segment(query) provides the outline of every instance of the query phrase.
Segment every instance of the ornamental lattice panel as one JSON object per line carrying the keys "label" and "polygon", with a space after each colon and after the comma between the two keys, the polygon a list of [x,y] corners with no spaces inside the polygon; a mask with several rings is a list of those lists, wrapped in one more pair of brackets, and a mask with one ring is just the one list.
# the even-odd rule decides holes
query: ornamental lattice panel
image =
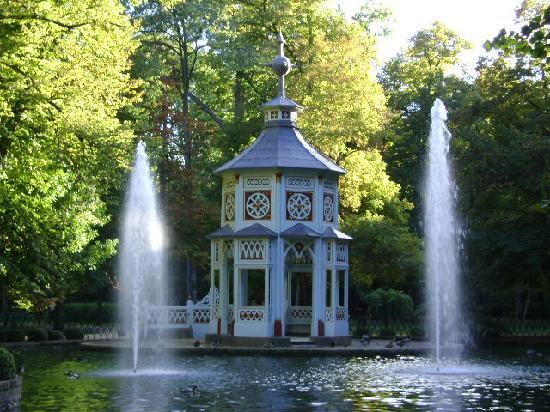
{"label": "ornamental lattice panel", "polygon": [[346,262],[347,260],[347,248],[346,244],[338,243],[336,246],[336,260],[339,262]]}
{"label": "ornamental lattice panel", "polygon": [[235,217],[235,193],[233,192],[231,193],[227,193],[225,196],[224,202],[225,218],[226,221],[233,221]]}
{"label": "ornamental lattice panel", "polygon": [[306,221],[311,221],[313,218],[313,192],[286,192],[286,214],[287,220]]}
{"label": "ornamental lattice panel", "polygon": [[245,192],[245,199],[244,203],[245,219],[250,220],[267,220],[271,219],[271,191],[257,191],[255,192]]}
{"label": "ornamental lattice panel", "polygon": [[333,222],[334,218],[334,196],[331,194],[325,193],[323,197],[323,218],[325,222]]}
{"label": "ornamental lattice panel", "polygon": [[264,260],[265,256],[265,242],[262,240],[240,240],[240,260]]}

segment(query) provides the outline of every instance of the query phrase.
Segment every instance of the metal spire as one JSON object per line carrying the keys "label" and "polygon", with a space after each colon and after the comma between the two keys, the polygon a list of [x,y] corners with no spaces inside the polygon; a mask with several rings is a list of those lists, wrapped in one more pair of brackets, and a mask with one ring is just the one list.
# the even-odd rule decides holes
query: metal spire
{"label": "metal spire", "polygon": [[293,65],[288,58],[284,56],[284,49],[285,41],[281,31],[279,30],[277,39],[279,46],[279,55],[274,58],[271,63],[271,66],[274,72],[279,76],[278,85],[278,96],[285,98],[284,81],[284,76],[289,73],[290,70]]}

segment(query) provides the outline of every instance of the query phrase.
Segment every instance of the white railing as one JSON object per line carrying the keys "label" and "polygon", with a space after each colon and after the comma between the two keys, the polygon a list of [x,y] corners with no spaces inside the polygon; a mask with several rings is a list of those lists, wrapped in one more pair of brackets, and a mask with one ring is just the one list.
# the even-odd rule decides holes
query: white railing
{"label": "white railing", "polygon": [[184,328],[188,327],[188,311],[187,306],[150,306],[146,308],[145,320],[145,330],[149,329],[164,328],[171,329]]}
{"label": "white railing", "polygon": [[287,309],[287,322],[291,324],[307,324],[311,323],[312,319],[312,306],[292,306]]}
{"label": "white railing", "polygon": [[211,315],[210,307],[200,307],[194,306],[192,310],[193,314],[193,323],[209,323],[210,321],[210,313]]}

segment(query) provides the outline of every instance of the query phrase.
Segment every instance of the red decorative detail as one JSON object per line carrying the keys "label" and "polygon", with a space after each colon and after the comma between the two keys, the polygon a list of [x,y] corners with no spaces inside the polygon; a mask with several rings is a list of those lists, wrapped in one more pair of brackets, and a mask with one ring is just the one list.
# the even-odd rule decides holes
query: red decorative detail
{"label": "red decorative detail", "polygon": [[318,320],[318,336],[324,336],[324,322],[322,320]]}
{"label": "red decorative detail", "polygon": [[274,323],[274,336],[278,337],[282,336],[282,323],[280,319],[276,319]]}
{"label": "red decorative detail", "polygon": [[221,319],[218,319],[217,326],[217,334],[220,335],[221,333]]}

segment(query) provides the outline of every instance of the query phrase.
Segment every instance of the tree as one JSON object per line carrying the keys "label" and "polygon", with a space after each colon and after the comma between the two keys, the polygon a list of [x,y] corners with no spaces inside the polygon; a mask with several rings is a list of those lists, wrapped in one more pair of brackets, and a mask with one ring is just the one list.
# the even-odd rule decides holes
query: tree
{"label": "tree", "polygon": [[527,56],[533,59],[541,61],[541,64],[548,65],[550,62],[550,32],[548,28],[550,24],[550,3],[546,0],[524,0],[517,11],[517,24],[523,24],[519,32],[502,30],[499,33],[492,41],[487,41],[484,45],[488,51],[495,49],[499,50],[508,56],[523,57]]}
{"label": "tree", "polygon": [[413,226],[418,226],[421,197],[420,193],[423,161],[429,128],[431,106],[437,97],[441,98],[452,112],[458,102],[461,94],[469,88],[468,84],[450,72],[458,64],[460,53],[470,47],[469,43],[441,23],[436,21],[431,27],[420,31],[411,39],[408,48],[387,63],[378,77],[388,97],[388,106],[397,113],[392,120],[390,129],[385,138],[384,157],[388,162],[390,175],[402,186],[405,196],[415,204]]}
{"label": "tree", "polygon": [[550,257],[547,246],[550,240],[549,186],[548,182],[550,150],[548,125],[550,113],[546,104],[548,85],[547,76],[541,77],[537,68],[526,67],[520,62],[515,66],[501,57],[493,61],[486,61],[481,65],[475,89],[457,114],[457,121],[463,125],[455,130],[455,147],[464,211],[468,224],[467,254],[469,258],[469,280],[474,287],[474,301],[495,315],[515,313],[518,318],[526,316],[536,303],[545,302],[550,291],[548,280]]}
{"label": "tree", "polygon": [[8,294],[20,303],[40,307],[62,298],[76,289],[83,275],[97,268],[116,251],[116,239],[100,238],[98,231],[111,219],[105,205],[108,196],[122,188],[122,173],[129,163],[128,149],[132,139],[131,130],[118,117],[134,97],[134,85],[128,74],[130,53],[136,47],[132,35],[133,29],[118,2],[110,0],[73,2],[72,1],[43,1],[1,2],[0,31],[2,50],[0,57],[0,222],[0,276],[2,280],[5,310]]}

